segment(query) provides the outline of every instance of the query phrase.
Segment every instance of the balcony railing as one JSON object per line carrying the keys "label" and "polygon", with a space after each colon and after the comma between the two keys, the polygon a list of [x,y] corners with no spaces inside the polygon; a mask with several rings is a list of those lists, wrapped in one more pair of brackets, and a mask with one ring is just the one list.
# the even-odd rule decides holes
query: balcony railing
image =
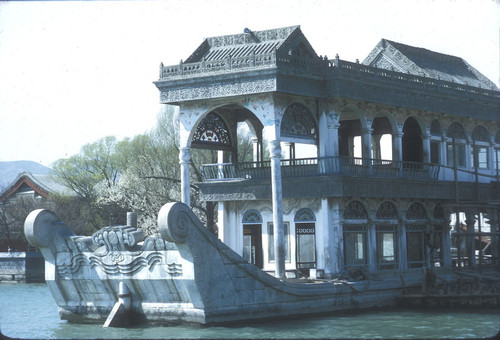
{"label": "balcony railing", "polygon": [[[439,165],[435,165],[416,162],[398,161],[344,157],[323,157],[319,158],[309,158],[286,160],[281,160],[281,173],[283,178],[304,177],[327,175],[333,175],[359,177],[395,178],[437,180],[440,168]],[[271,173],[270,161],[257,162],[209,164],[202,166],[202,171],[205,181],[213,181],[243,179],[271,179]]]}

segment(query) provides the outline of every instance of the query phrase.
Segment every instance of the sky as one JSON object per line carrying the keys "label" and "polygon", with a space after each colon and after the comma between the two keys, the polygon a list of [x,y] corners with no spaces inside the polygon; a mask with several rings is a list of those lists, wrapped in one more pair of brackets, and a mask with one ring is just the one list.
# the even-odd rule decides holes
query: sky
{"label": "sky", "polygon": [[56,160],[77,154],[82,146],[107,136],[116,136],[119,140],[146,132],[153,128],[160,108],[159,92],[152,82],[158,79],[159,64],[172,65],[188,57],[208,37],[240,33],[247,27],[255,31],[298,24],[318,55],[326,55],[331,59],[338,53],[341,59],[350,61],[363,60],[382,38],[443,53],[461,57],[499,86],[500,75],[500,0],[204,0],[159,0],[152,1],[0,1],[0,161],[29,160],[49,166]]}

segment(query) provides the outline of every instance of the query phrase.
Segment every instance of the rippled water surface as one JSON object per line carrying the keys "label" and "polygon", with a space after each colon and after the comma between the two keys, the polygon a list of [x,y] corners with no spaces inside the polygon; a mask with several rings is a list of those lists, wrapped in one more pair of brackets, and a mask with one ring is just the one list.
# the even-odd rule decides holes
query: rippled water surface
{"label": "rippled water surface", "polygon": [[500,310],[472,310],[468,308],[461,310],[437,309],[419,310],[397,309],[344,314],[338,314],[320,317],[303,318],[286,321],[276,321],[227,327],[176,326],[166,327],[144,327],[128,329],[104,328],[100,325],[87,325],[71,324],[59,319],[56,305],[48,289],[45,284],[0,284],[0,329],[3,335],[19,338],[149,338],[415,338],[466,338],[493,337],[500,329]]}

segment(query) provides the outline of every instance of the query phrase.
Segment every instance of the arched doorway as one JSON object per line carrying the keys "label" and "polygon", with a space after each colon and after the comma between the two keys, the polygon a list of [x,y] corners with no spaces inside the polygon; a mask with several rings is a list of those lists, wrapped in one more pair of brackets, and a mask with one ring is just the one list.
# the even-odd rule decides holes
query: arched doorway
{"label": "arched doorway", "polygon": [[258,211],[252,209],[245,212],[242,219],[243,229],[243,257],[246,261],[255,265],[262,270],[263,266],[262,231],[262,217]]}
{"label": "arched doorway", "polygon": [[403,128],[402,147],[402,151],[403,161],[412,162],[423,162],[423,150],[422,135],[421,131],[420,126],[415,118],[409,117],[405,122]]}
{"label": "arched doorway", "polygon": [[296,231],[296,262],[297,268],[303,275],[308,277],[310,269],[316,268],[316,258],[315,235],[315,225],[316,219],[314,214],[309,208],[301,208],[295,215],[294,219]]}

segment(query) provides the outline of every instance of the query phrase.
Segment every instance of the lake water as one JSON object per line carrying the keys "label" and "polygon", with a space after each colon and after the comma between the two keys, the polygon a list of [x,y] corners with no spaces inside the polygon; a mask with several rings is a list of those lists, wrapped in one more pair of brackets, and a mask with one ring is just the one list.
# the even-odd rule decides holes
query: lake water
{"label": "lake water", "polygon": [[473,310],[466,308],[462,310],[438,309],[418,310],[396,309],[355,313],[339,313],[327,316],[295,319],[287,321],[274,321],[227,327],[178,326],[162,327],[142,327],[126,329],[110,328],[103,329],[101,325],[85,325],[68,323],[59,319],[56,305],[48,289],[45,284],[12,284],[0,283],[0,330],[3,335],[19,338],[49,338],[53,339],[84,338],[232,338],[410,338],[418,339],[427,338],[470,338],[493,337],[500,329],[500,310],[487,309]]}

